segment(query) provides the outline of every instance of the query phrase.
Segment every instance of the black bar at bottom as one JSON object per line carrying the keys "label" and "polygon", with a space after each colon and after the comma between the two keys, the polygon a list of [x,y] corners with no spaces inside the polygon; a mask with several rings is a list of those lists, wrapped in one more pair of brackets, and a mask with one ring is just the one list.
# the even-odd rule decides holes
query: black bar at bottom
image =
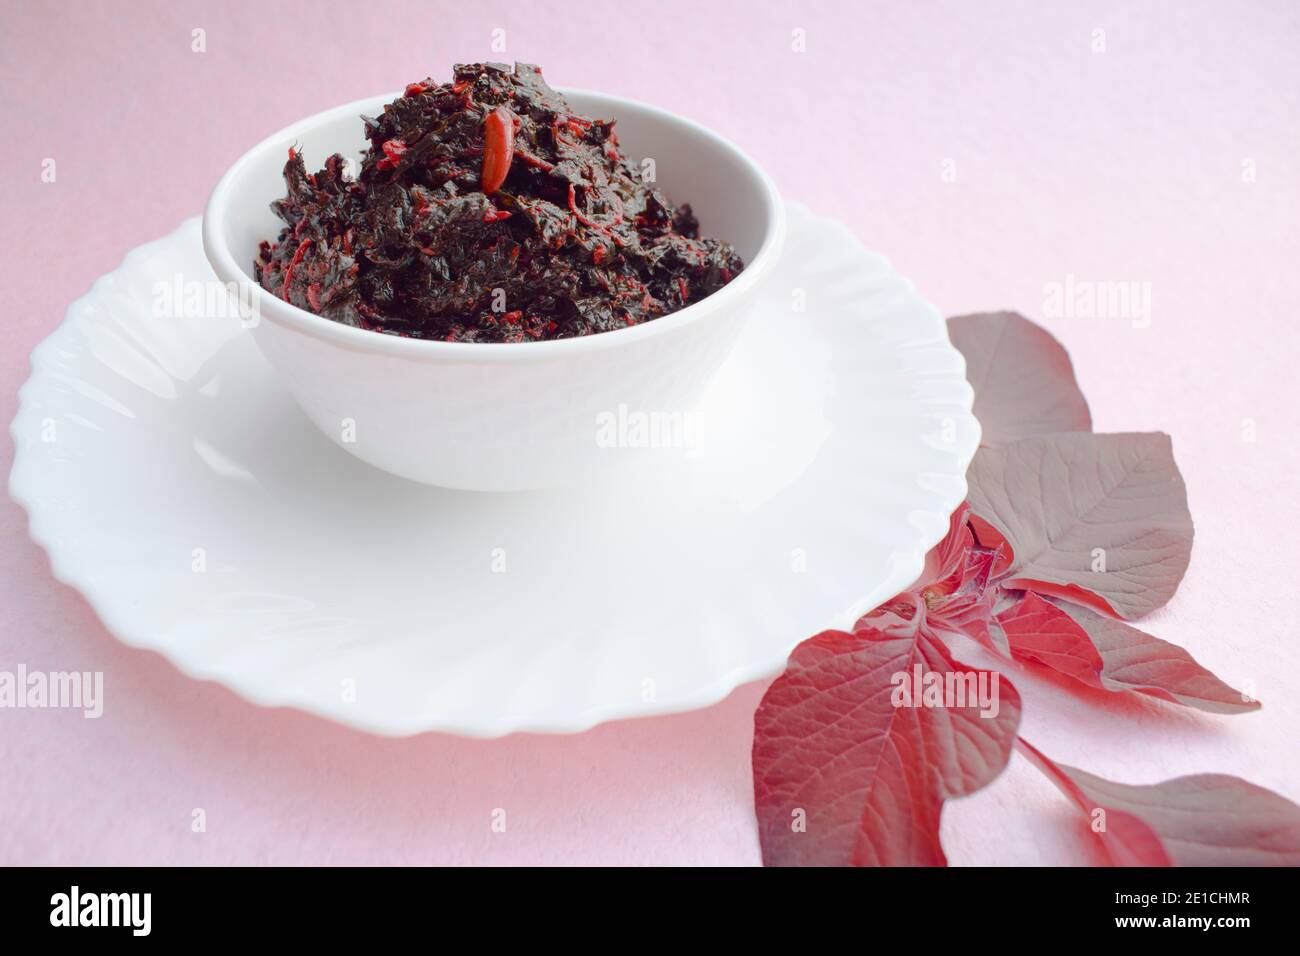
{"label": "black bar at bottom", "polygon": [[553,869],[194,869],[38,868],[0,870],[0,916],[7,941],[75,935],[78,943],[139,940],[325,943],[375,942],[374,929],[441,935],[435,926],[485,931],[493,938],[523,931],[536,944],[575,932],[597,932],[603,924],[652,937],[700,921],[721,931],[751,932],[778,924],[792,931],[839,928],[867,943],[902,931],[939,944],[942,937],[976,939],[996,925],[996,935],[1018,937],[1040,931],[1060,940],[1103,937],[1173,941],[1196,935],[1230,944],[1260,930],[1277,933],[1295,922],[1296,872],[1284,869],[946,869],[923,870]]}

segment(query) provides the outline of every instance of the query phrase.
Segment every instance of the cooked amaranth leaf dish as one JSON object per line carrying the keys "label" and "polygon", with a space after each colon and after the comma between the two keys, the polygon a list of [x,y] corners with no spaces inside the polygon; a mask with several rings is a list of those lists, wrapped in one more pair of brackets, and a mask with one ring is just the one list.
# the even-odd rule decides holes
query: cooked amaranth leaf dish
{"label": "cooked amaranth leaf dish", "polygon": [[457,65],[452,83],[414,82],[376,118],[362,117],[370,144],[355,179],[347,175],[345,158],[335,153],[316,173],[308,173],[302,155],[293,148],[283,171],[288,193],[271,207],[286,224],[274,242],[263,242],[254,269],[259,284],[285,301],[346,325],[408,337],[461,342],[517,342],[575,337],[637,325],[678,310],[720,289],[743,269],[743,262],[727,242],[699,237],[699,225],[688,204],[675,207],[620,149],[614,121],[580,116],[545,82],[538,66],[489,64]]}

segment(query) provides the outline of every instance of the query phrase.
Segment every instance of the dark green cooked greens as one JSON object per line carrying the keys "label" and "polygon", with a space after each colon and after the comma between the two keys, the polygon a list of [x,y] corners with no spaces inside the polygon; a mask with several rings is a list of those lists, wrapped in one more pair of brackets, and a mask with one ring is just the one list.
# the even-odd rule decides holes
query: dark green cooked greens
{"label": "dark green cooked greens", "polygon": [[308,174],[301,153],[291,149],[284,171],[287,193],[271,207],[286,224],[274,243],[263,241],[254,269],[263,288],[293,304],[347,325],[403,336],[461,342],[514,342],[575,337],[637,325],[678,310],[722,288],[744,268],[742,260],[726,242],[699,237],[699,225],[689,205],[674,207],[619,147],[614,121],[578,116],[532,65],[476,64],[456,66],[452,83],[414,82],[376,118],[364,118],[370,146],[354,179],[341,155],[330,156],[319,171]]}

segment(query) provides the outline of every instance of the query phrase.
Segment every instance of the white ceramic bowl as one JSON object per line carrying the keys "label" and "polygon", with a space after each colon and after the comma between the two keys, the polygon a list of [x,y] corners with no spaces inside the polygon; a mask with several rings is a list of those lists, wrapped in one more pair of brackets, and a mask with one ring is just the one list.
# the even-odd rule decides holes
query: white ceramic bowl
{"label": "white ceramic bowl", "polygon": [[205,252],[220,281],[254,287],[254,340],[318,429],[352,454],[386,471],[428,484],[469,490],[504,491],[563,485],[591,478],[621,458],[598,444],[599,420],[620,410],[668,414],[687,412],[729,353],[759,285],[773,268],[785,235],[784,209],[773,183],[756,164],[732,143],[691,121],[633,100],[567,89],[563,93],[579,114],[617,120],[620,143],[635,160],[654,158],[658,183],[673,202],[691,202],[705,235],[730,241],[747,264],[740,276],[708,298],[668,316],[622,330],[573,339],[522,343],[452,343],[410,339],[348,327],[303,310],[255,287],[251,272],[259,242],[276,236],[282,224],[268,208],[285,193],[282,172],[289,146],[298,146],[311,170],[333,152],[359,158],[366,147],[360,115],[377,115],[398,93],[373,97],[320,113],[283,129],[246,152],[219,181],[205,208],[202,231]]}

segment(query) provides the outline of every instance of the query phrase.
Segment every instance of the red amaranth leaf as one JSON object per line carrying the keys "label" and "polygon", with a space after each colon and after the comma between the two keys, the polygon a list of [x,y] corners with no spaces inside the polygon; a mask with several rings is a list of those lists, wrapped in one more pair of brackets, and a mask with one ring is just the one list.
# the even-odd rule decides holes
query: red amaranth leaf
{"label": "red amaranth leaf", "polygon": [[1089,408],[1077,382],[1068,353],[1048,331],[1015,312],[992,312],[951,317],[948,322],[950,339],[967,360],[967,378],[975,391],[974,412],[982,427],[982,445],[996,446],[1035,434],[1092,430]]}
{"label": "red amaranth leaf", "polygon": [[1085,815],[1114,866],[1300,866],[1300,807],[1269,790],[1230,775],[1202,774],[1176,778],[1152,785],[1130,785],[1117,783],[1053,762],[1021,738],[1017,746]]}
{"label": "red amaranth leaf", "polygon": [[943,540],[927,553],[922,575],[917,584],[922,586],[947,581],[947,585],[941,585],[944,594],[956,589],[967,554],[974,543],[974,538],[968,525],[969,505],[964,502],[951,513],[949,528]]}
{"label": "red amaranth leaf", "polygon": [[1112,692],[1137,692],[1213,713],[1240,713],[1258,709],[1261,704],[1245,697],[1196,662],[1187,651],[1126,624],[1079,607],[1061,604],[1028,591],[1019,602],[996,617],[1015,657],[1040,663],[1087,685]]}
{"label": "red amaranth leaf", "polygon": [[921,596],[925,609],[923,626],[929,633],[942,639],[955,635],[962,635],[973,639],[1000,654],[1007,655],[1010,649],[1000,628],[989,628],[993,620],[993,608],[998,593],[997,588],[989,586],[990,577],[999,552],[968,550],[964,553],[960,574],[951,590],[941,592],[931,588],[922,589]]}
{"label": "red amaranth leaf", "polygon": [[969,508],[964,502],[952,513],[948,532],[944,539],[927,553],[922,575],[909,589],[864,615],[855,625],[855,630],[865,627],[886,630],[900,626],[918,628],[929,636],[943,640],[956,633],[971,638],[1007,657],[1011,653],[999,628],[991,628],[996,589],[988,586],[1001,552],[976,550],[974,537],[968,524]]}
{"label": "red amaranth leaf", "polygon": [[[974,792],[993,780],[1009,759],[1020,717],[1020,698],[1012,685],[995,672],[974,670],[953,660],[939,643],[913,628],[913,633],[888,632],[865,626],[853,632],[826,631],[802,643],[792,653],[785,672],[768,689],[755,714],[753,761],[755,803],[764,862],[768,865],[946,865],[939,839],[939,822],[944,800]],[[940,674],[930,680],[987,682],[990,716],[982,716],[978,703],[959,707],[894,706],[901,698],[895,676],[919,674]]]}
{"label": "red amaranth leaf", "polygon": [[971,509],[1007,541],[1014,556],[1003,587],[1036,591],[1086,605],[1101,612],[1130,619],[1141,616],[1165,604],[1173,594],[1188,565],[1193,534],[1183,481],[1173,458],[1169,436],[1162,433],[1093,434],[1071,433],[1025,438],[1001,448],[980,448],[968,472]]}
{"label": "red amaranth leaf", "polygon": [[994,578],[1002,577],[1011,566],[1015,559],[1014,550],[1008,540],[993,526],[972,512],[968,512],[967,519],[975,539],[981,546],[998,552],[991,573]]}

